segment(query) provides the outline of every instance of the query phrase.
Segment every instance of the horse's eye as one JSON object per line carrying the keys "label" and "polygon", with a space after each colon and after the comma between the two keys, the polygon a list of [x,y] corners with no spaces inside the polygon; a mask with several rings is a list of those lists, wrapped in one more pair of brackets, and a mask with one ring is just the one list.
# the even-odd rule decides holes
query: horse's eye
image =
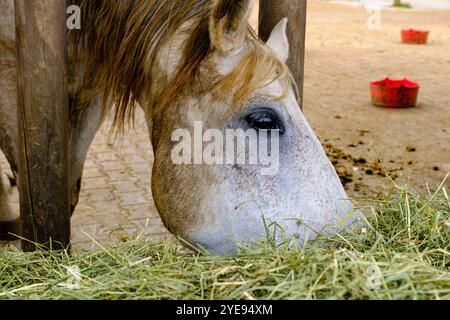
{"label": "horse's eye", "polygon": [[280,133],[284,133],[284,129],[283,125],[281,121],[274,111],[268,109],[266,110],[259,110],[255,111],[247,116],[246,119],[247,123],[253,128],[257,130],[280,130]]}

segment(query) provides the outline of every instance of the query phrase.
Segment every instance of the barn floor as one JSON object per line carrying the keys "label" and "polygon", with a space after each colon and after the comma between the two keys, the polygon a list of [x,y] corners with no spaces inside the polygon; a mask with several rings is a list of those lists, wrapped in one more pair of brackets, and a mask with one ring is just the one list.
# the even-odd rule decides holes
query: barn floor
{"label": "barn floor", "polygon": [[[338,156],[338,171],[343,178],[350,195],[356,196],[377,193],[389,182],[378,175],[380,171],[375,148],[391,176],[398,179],[407,178],[410,184],[421,187],[428,183],[431,188],[439,184],[450,170],[450,91],[448,86],[450,82],[450,10],[386,9],[381,12],[381,30],[369,30],[367,22],[373,13],[363,8],[355,8],[311,0],[309,7],[305,80],[305,113],[334,160]],[[387,76],[397,78],[407,77],[420,83],[422,87],[419,96],[419,105],[415,109],[388,110],[370,106],[369,82],[382,79]],[[426,29],[431,31],[429,46],[406,45],[400,44],[400,32],[402,28]]]}
{"label": "barn floor", "polygon": [[[363,8],[355,8],[311,0],[309,4],[305,82],[305,113],[323,142],[351,196],[355,197],[376,196],[389,184],[388,179],[380,177],[381,171],[373,145],[383,161],[389,173],[396,179],[408,178],[411,184],[424,187],[427,182],[432,188],[439,184],[450,170],[450,88],[450,10],[410,10],[388,9],[381,12],[381,30],[369,30],[367,24],[370,14]],[[115,143],[108,140],[108,127],[102,128],[91,149],[86,166],[80,201],[73,219],[73,242],[75,246],[90,249],[96,248],[87,235],[103,243],[142,233],[155,239],[171,237],[162,224],[153,203],[150,190],[150,176],[152,155],[143,116],[139,112],[136,129]],[[368,86],[370,81],[387,77],[406,77],[421,83],[420,103],[417,108],[404,110],[389,110],[371,107],[369,97]],[[431,43],[426,46],[409,46],[398,43],[400,29],[409,27],[431,29]],[[11,190],[13,203],[17,206],[18,199],[16,190]],[[0,161],[3,172],[7,171],[7,164],[1,156]]]}

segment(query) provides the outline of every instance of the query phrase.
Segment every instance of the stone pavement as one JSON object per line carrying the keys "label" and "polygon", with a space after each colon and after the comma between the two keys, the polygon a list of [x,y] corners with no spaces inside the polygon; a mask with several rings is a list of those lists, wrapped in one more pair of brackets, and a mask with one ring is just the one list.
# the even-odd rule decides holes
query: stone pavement
{"label": "stone pavement", "polygon": [[[143,112],[139,109],[136,113],[136,124],[135,129],[130,129],[127,134],[114,140],[109,135],[110,126],[106,122],[98,133],[91,147],[85,166],[84,174],[79,203],[72,219],[72,236],[74,246],[89,249],[95,249],[96,245],[88,238],[91,237],[101,243],[110,243],[111,241],[124,240],[129,237],[142,236],[157,240],[171,237],[161,220],[154,205],[151,193],[151,166],[153,162],[153,156]],[[0,164],[3,174],[10,171],[4,156],[0,152]],[[18,192],[14,188],[11,192],[11,201],[18,211]]]}

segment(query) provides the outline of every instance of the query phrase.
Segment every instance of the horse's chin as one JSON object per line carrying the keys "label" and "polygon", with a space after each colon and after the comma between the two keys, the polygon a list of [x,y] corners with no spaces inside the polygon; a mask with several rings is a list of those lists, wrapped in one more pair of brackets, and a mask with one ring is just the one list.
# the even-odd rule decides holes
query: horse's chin
{"label": "horse's chin", "polygon": [[186,234],[184,238],[191,244],[190,248],[196,251],[205,252],[214,255],[234,255],[238,253],[239,249],[243,247],[253,249],[257,251],[263,245],[269,243],[285,248],[287,243],[289,248],[303,247],[306,242],[322,237],[329,237],[344,236],[350,229],[359,225],[361,220],[359,218],[362,214],[358,212],[349,211],[348,215],[339,221],[327,224],[302,224],[298,221],[290,220],[285,217],[278,222],[275,220],[265,221],[255,219],[252,224],[248,225],[243,221],[235,221],[232,225],[228,224],[226,228],[218,226],[215,227],[211,225],[196,230],[192,230]]}

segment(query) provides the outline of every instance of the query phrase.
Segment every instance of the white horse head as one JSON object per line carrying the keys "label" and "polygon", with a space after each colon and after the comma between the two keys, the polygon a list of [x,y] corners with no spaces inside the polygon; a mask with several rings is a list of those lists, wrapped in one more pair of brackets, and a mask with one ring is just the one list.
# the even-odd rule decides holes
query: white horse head
{"label": "white horse head", "polygon": [[[339,230],[352,221],[352,206],[332,165],[328,159],[319,141],[301,112],[285,63],[289,54],[289,45],[286,31],[287,19],[283,19],[274,29],[268,41],[264,44],[249,34],[247,20],[250,11],[247,1],[238,1],[240,5],[230,8],[227,1],[215,1],[208,24],[212,51],[202,62],[194,83],[190,83],[187,90],[177,97],[169,97],[170,103],[164,106],[164,112],[158,112],[153,117],[153,126],[151,130],[155,155],[152,186],[156,205],[165,224],[174,233],[180,235],[193,244],[198,244],[215,254],[234,253],[238,243],[246,243],[265,237],[268,225],[275,224],[281,227],[287,237],[295,237],[301,242],[306,238],[310,239],[322,234],[331,234]],[[247,133],[240,141],[248,141],[237,153],[249,160],[252,146],[263,148],[267,145],[274,163],[234,163],[226,158],[228,144],[238,142],[227,138],[231,133]],[[182,41],[163,56],[162,61],[179,61],[192,50],[181,45]],[[277,140],[260,146],[262,132],[266,134],[268,129]],[[183,153],[181,161],[174,161],[173,156]],[[177,77],[174,72],[167,77]],[[199,147],[203,140],[203,148]]]}

